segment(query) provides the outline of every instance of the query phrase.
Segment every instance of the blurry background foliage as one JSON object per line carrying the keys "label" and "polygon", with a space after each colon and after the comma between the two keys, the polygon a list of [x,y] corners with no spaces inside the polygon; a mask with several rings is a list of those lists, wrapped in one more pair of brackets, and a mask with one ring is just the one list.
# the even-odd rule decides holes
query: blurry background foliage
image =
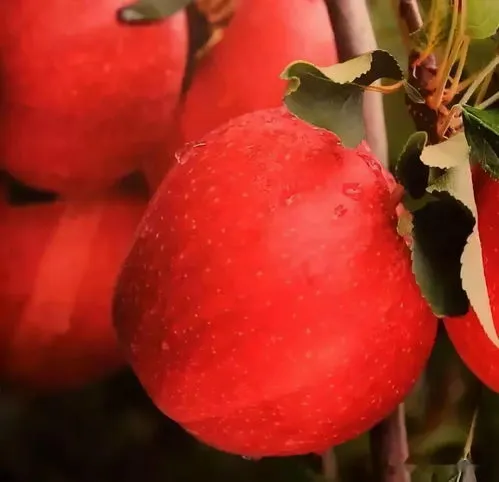
{"label": "blurry background foliage", "polygon": [[[312,456],[254,461],[221,453],[198,443],[160,413],[152,404],[130,371],[124,370],[111,379],[75,392],[43,397],[18,393],[0,385],[0,482],[202,482],[206,481],[263,482],[301,482],[322,480],[320,456]],[[499,446],[499,398],[481,387],[461,363],[444,335],[440,333],[439,341],[426,373],[406,402],[411,451],[410,463],[420,468],[413,473],[413,482],[448,482],[452,468],[461,455],[474,408],[478,400],[480,412],[473,453],[478,469],[478,481],[499,482],[499,458],[496,454]],[[365,435],[334,450],[339,463],[340,479],[344,482],[359,482],[376,480],[370,472],[369,438]],[[371,13],[380,48],[390,51],[406,67],[406,55],[390,0],[370,0]],[[385,102],[391,161],[395,160],[413,128],[410,118],[404,107],[403,93],[385,96]],[[482,53],[491,49],[491,42],[474,43],[470,61],[479,64],[484,57]]]}

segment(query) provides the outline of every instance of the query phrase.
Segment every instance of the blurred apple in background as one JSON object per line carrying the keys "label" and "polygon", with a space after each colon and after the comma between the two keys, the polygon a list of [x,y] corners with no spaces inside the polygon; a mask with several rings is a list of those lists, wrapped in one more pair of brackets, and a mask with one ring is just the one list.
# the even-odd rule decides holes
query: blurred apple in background
{"label": "blurred apple in background", "polygon": [[287,83],[279,75],[290,62],[301,59],[325,66],[332,65],[338,61],[333,32],[324,0],[239,0],[234,16],[220,41],[200,59],[193,76],[192,82],[182,104],[179,130],[171,139],[170,152],[159,165],[148,167],[148,179],[153,188],[158,186],[164,174],[175,161],[175,152],[185,142],[201,141],[204,134],[233,118],[251,111],[281,106]]}
{"label": "blurred apple in background", "polygon": [[77,387],[104,377],[122,365],[123,360],[115,339],[111,321],[111,300],[116,276],[132,242],[134,232],[147,202],[142,196],[115,191],[86,202],[72,201],[59,201],[21,206],[2,204],[0,212],[0,377],[29,388],[39,389],[56,389]]}
{"label": "blurred apple in background", "polygon": [[173,109],[178,101],[187,57],[187,28],[185,12],[181,11],[159,23],[131,26],[118,23],[116,11],[126,3],[122,0],[101,0],[97,2],[77,0],[19,0],[0,3],[0,53],[2,65],[3,97],[0,103],[0,163],[19,180],[38,189],[54,191],[71,197],[108,188],[122,177],[137,169],[145,158],[154,158],[162,154]]}

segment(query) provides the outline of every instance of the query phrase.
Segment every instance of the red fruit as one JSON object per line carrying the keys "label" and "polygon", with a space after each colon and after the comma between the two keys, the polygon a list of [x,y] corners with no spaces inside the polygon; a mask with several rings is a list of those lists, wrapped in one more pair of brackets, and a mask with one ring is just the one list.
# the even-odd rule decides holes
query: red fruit
{"label": "red fruit", "polygon": [[108,375],[123,363],[111,322],[111,310],[112,292],[119,268],[131,244],[134,231],[146,205],[145,200],[114,194],[89,202],[61,202],[24,206],[2,206],[0,230],[0,375],[22,385],[34,388],[51,389],[76,387]]}
{"label": "red fruit", "polygon": [[473,184],[475,195],[476,196],[481,189],[483,184],[486,184],[488,179],[490,178],[490,174],[485,171],[479,164],[474,164],[471,168],[472,174]]}
{"label": "red fruit", "polygon": [[146,180],[150,192],[154,193],[160,184],[168,170],[174,164],[176,152],[178,148],[182,143],[181,138],[180,126],[178,121],[181,110],[180,104],[177,104],[170,123],[167,130],[167,137],[162,147],[162,154],[157,156],[145,159],[142,166],[142,171]]}
{"label": "red fruit", "polygon": [[[494,391],[499,392],[499,349],[491,342],[481,326],[474,311],[471,307],[470,310],[465,316],[446,319],[445,324],[449,336],[461,358],[473,373],[486,385]],[[499,201],[499,182],[495,181],[482,171],[480,178],[480,188],[475,193],[478,212],[478,224],[482,248],[485,274],[495,327],[499,331],[499,252],[498,245],[499,223],[499,212],[497,208]]]}
{"label": "red fruit", "polygon": [[324,0],[292,0],[280,1],[258,0],[242,0],[222,40],[199,65],[185,101],[182,122],[182,131],[186,141],[196,141],[209,131],[237,116],[254,110],[281,106],[287,83],[279,75],[289,63],[296,60],[305,60],[321,65],[330,65],[338,61],[334,38]]}
{"label": "red fruit", "polygon": [[367,151],[342,148],[334,134],[309,126],[279,108],[243,115],[204,137],[204,143],[187,151],[163,182],[144,217],[117,284],[114,309],[116,327],[135,372],[158,407],[197,438],[221,450],[255,457],[319,452],[360,434],[388,414],[407,394],[424,367],[434,341],[437,322],[421,296],[412,273],[408,249],[396,232],[396,217],[382,167]]}
{"label": "red fruit", "polygon": [[206,133],[235,117],[255,110],[281,106],[287,83],[279,75],[290,62],[302,59],[321,65],[331,65],[338,61],[333,32],[324,0],[289,0],[285,1],[251,0],[240,0],[236,13],[223,38],[198,65],[193,80],[181,109],[181,124],[169,143],[169,150],[164,157],[149,161],[146,170],[147,179],[154,190],[159,185],[165,174],[175,161],[175,151],[185,142],[198,141]]}
{"label": "red fruit", "polygon": [[132,27],[119,24],[116,19],[116,10],[129,2],[122,0],[18,0],[0,3],[0,30],[4,97],[0,112],[2,123],[0,130],[0,157],[9,171],[20,180],[37,188],[70,194],[103,189],[140,166],[143,159],[158,155],[165,140],[167,125],[180,92],[187,52],[186,16],[183,11],[158,24]]}

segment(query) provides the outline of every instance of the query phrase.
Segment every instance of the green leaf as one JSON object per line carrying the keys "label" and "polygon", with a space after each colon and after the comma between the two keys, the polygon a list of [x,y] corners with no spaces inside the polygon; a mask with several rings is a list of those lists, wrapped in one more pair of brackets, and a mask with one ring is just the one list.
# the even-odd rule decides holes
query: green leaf
{"label": "green leaf", "polygon": [[461,257],[461,267],[460,274],[463,288],[467,295],[469,302],[473,308],[482,326],[492,343],[499,347],[499,338],[494,325],[484,270],[482,252],[478,228],[477,218],[478,214],[474,195],[471,168],[468,161],[446,171],[428,190],[434,194],[438,193],[452,196],[454,200],[462,205],[468,212],[462,215],[462,227],[459,234],[464,234],[467,229],[472,228],[467,238]]}
{"label": "green leaf", "polygon": [[134,3],[126,6],[118,10],[117,17],[120,22],[128,24],[143,24],[159,22],[183,9],[193,2],[193,0],[138,0]]}
{"label": "green leaf", "polygon": [[467,208],[448,193],[437,193],[435,195],[435,202],[428,203],[413,213],[413,234],[412,252],[413,272],[424,296],[429,303],[436,316],[460,316],[466,314],[469,308],[469,303],[466,293],[463,288],[460,275],[461,269],[461,257],[468,238],[473,229],[474,223],[474,218]]}
{"label": "green leaf", "polygon": [[463,106],[463,120],[466,138],[471,150],[471,158],[478,163],[494,178],[499,179],[499,110],[483,110],[468,106]]}
{"label": "green leaf", "polygon": [[281,74],[281,78],[288,81],[288,89],[283,101],[291,112],[308,123],[335,133],[339,136],[345,146],[350,147],[356,147],[364,137],[363,115],[362,108],[362,94],[366,87],[383,78],[399,81],[403,79],[403,72],[394,57],[384,50],[376,50],[328,67],[319,67],[304,61],[297,61],[289,64]]}
{"label": "green leaf", "polygon": [[475,310],[485,330],[494,342],[499,340],[494,328],[485,280],[477,223],[477,215],[469,159],[469,148],[465,136],[461,133],[437,145],[423,146],[426,137],[419,133],[410,138],[404,154],[409,158],[409,154],[430,169],[430,177],[434,179],[425,191],[432,196],[432,200],[413,212],[413,238],[412,249],[413,271],[423,294],[437,316],[461,316],[468,312],[470,303]]}
{"label": "green leaf", "polygon": [[499,27],[499,2],[496,0],[467,0],[467,15],[466,19],[467,23],[467,28],[466,32],[471,38],[478,39],[484,39],[493,36],[497,31]]}
{"label": "green leaf", "polygon": [[423,164],[421,160],[421,155],[427,143],[428,135],[422,131],[418,131],[410,136],[396,164],[394,174],[398,181],[404,188],[407,193],[413,198],[417,199],[422,197],[426,192],[429,176],[429,167]]}

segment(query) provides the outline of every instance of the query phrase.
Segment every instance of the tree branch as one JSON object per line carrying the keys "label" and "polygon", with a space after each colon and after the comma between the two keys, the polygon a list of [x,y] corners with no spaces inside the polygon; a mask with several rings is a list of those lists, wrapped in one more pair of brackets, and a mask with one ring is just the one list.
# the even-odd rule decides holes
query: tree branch
{"label": "tree branch", "polygon": [[[366,1],[362,0],[325,0],[333,27],[340,61],[344,61],[377,48],[377,44]],[[366,139],[373,152],[384,165],[388,165],[388,148],[382,94],[374,92],[365,92],[363,105],[366,134]]]}
{"label": "tree branch", "polygon": [[371,451],[375,476],[375,480],[379,480],[385,482],[411,482],[410,474],[406,465],[409,455],[408,441],[405,420],[405,412],[404,405],[400,404],[396,410],[388,417],[371,430]]}
{"label": "tree branch", "polygon": [[[370,17],[366,0],[325,0],[333,26],[340,62],[377,48],[377,43]],[[394,413],[372,430],[371,435],[371,449],[375,465],[376,474],[383,482],[410,482],[410,476],[405,466],[408,455],[408,446],[405,422],[405,410],[401,404]],[[366,139],[371,148],[381,162],[388,166],[388,147],[382,94],[373,92],[365,92],[363,104]],[[404,15],[413,18],[409,28],[411,32],[419,25],[418,21],[422,22],[418,16],[417,3],[415,7],[410,0],[401,0]]]}
{"label": "tree branch", "polygon": [[333,448],[331,448],[324,453],[323,453],[321,457],[322,461],[322,473],[324,482],[338,482],[340,481],[337,461],[335,453]]}
{"label": "tree branch", "polygon": [[[426,58],[414,69],[410,68],[419,55],[415,50],[411,49],[409,53],[409,72],[408,79],[411,85],[418,89],[425,99],[433,92],[430,87],[437,74],[437,61],[435,55],[431,54]],[[438,117],[437,112],[433,110],[425,104],[415,104],[406,94],[406,104],[417,130],[427,132],[430,144],[439,142],[438,127],[437,128]],[[419,7],[418,0],[394,0],[398,2],[398,6],[399,24],[406,24],[402,34],[406,36],[414,33],[423,26],[423,22]]]}

